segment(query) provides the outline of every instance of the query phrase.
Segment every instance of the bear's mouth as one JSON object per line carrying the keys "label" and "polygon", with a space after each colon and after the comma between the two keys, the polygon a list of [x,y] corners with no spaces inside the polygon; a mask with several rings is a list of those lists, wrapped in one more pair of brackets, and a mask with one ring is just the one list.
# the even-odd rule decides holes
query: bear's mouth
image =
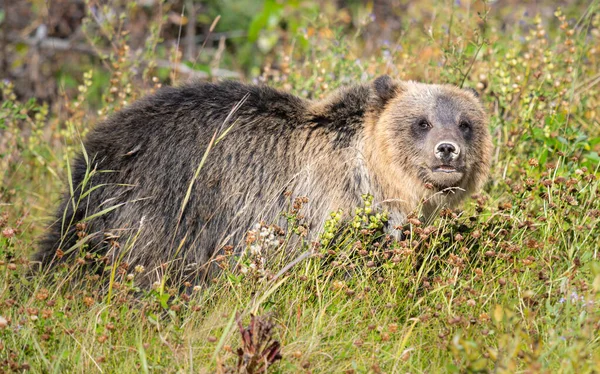
{"label": "bear's mouth", "polygon": [[438,190],[443,190],[447,188],[456,187],[460,185],[466,173],[464,166],[460,165],[453,166],[446,164],[430,166],[421,169],[420,174],[420,178],[426,183],[430,183]]}
{"label": "bear's mouth", "polygon": [[448,165],[441,165],[431,169],[433,173],[452,173],[457,172],[457,169],[455,167]]}

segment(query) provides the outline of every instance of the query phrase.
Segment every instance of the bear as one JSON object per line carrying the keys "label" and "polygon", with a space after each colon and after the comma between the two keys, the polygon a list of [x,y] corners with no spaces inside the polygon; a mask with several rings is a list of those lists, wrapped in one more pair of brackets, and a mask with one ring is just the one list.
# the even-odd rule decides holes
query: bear
{"label": "bear", "polygon": [[165,87],[116,113],[90,131],[79,154],[72,164],[72,191],[65,194],[34,258],[44,269],[86,252],[104,256],[107,262],[122,261],[131,266],[142,265],[147,271],[146,283],[159,280],[166,263],[172,264],[189,280],[196,280],[204,273],[207,262],[227,245],[242,249],[246,232],[258,222],[276,222],[289,203],[289,196],[307,196],[306,219],[311,234],[318,233],[331,211],[349,212],[362,203],[363,194],[372,194],[376,207],[388,213],[390,230],[404,222],[408,214],[419,211],[428,220],[444,207],[452,207],[482,187],[488,177],[492,147],[486,112],[476,92],[450,85],[400,81],[384,75],[370,82],[341,87],[321,100],[306,99],[263,85],[251,85],[234,81],[191,83],[178,87]]}

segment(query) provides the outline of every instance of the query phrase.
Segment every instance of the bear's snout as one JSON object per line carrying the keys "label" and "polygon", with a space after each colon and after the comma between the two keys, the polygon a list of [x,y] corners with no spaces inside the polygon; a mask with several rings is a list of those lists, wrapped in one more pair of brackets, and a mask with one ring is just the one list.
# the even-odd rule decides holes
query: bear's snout
{"label": "bear's snout", "polygon": [[445,163],[448,163],[458,158],[460,154],[460,147],[456,143],[449,141],[442,141],[437,144],[434,148],[435,157]]}

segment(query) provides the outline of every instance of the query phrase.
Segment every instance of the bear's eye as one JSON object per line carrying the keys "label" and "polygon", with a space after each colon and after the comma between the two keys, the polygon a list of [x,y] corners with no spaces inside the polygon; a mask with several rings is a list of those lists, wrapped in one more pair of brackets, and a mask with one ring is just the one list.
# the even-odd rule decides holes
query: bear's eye
{"label": "bear's eye", "polygon": [[428,129],[432,127],[430,123],[425,119],[420,119],[417,124],[417,126],[421,129]]}
{"label": "bear's eye", "polygon": [[468,121],[464,120],[460,122],[459,127],[462,131],[466,132],[471,130],[471,125]]}

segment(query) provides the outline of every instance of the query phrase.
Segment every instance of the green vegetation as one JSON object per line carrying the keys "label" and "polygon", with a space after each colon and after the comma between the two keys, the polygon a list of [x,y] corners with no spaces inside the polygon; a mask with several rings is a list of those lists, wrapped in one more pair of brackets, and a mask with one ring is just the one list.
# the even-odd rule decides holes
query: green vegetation
{"label": "green vegetation", "polygon": [[[214,49],[198,50],[199,58],[189,59],[164,43],[161,31],[175,26],[167,20],[179,14],[166,5],[153,9],[140,49],[133,50],[134,34],[122,32],[124,27],[150,11],[133,1],[110,18],[108,8],[88,13],[81,27],[94,56],[79,59],[75,68],[66,61],[55,77],[62,88],[51,104],[16,97],[13,81],[0,82],[2,102],[0,109],[0,371],[65,372],[265,372],[386,372],[564,372],[593,373],[600,367],[600,218],[599,180],[600,122],[600,2],[567,1],[562,10],[542,8],[524,13],[528,5],[511,4],[506,8],[481,2],[440,1],[403,6],[400,19],[371,17],[372,10],[350,0],[341,10],[310,1],[279,2],[267,0],[262,4],[232,1],[208,2],[197,12],[198,23],[210,26],[220,13],[224,22],[214,32],[242,29],[245,34]],[[495,148],[491,178],[483,191],[456,210],[446,210],[430,225],[413,216],[403,227],[407,239],[397,242],[381,232],[386,216],[372,208],[369,196],[348,223],[335,211],[317,242],[307,242],[302,224],[303,199],[292,200],[285,215],[292,227],[285,233],[270,225],[259,225],[248,233],[248,249],[241,255],[227,250],[214,260],[222,270],[205,286],[186,284],[171,289],[158,282],[151,290],[136,287],[136,276],[147,269],[114,265],[108,292],[95,275],[73,283],[72,276],[86,261],[85,257],[50,274],[28,277],[29,259],[68,180],[68,163],[81,148],[81,139],[94,123],[163,84],[182,81],[187,70],[161,65],[162,60],[173,61],[209,76],[223,68],[304,96],[316,97],[341,85],[386,74],[405,79],[452,83],[476,88],[489,111]],[[28,44],[16,43],[13,64],[25,64]],[[32,1],[32,11],[43,13],[45,1]],[[393,20],[401,25],[388,34],[384,32]],[[0,25],[8,20],[0,8]]]}

